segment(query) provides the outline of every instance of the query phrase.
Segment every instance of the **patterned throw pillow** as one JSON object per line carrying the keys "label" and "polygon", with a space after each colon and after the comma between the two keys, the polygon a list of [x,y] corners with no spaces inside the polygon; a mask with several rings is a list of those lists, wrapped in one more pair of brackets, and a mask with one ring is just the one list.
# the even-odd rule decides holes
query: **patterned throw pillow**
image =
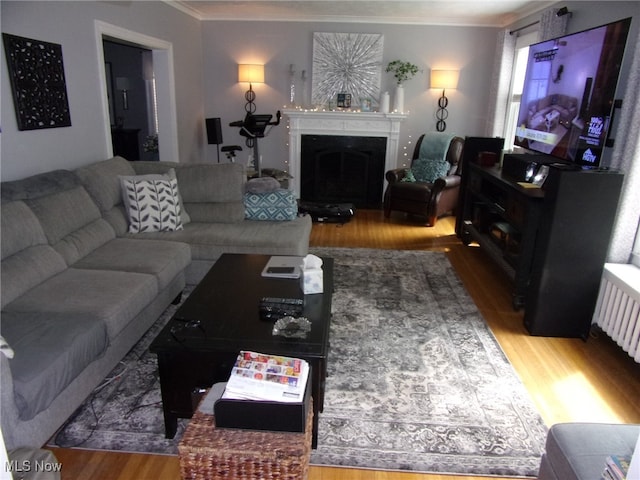
{"label": "patterned throw pillow", "polygon": [[440,160],[421,158],[414,160],[411,169],[417,182],[422,182],[433,183],[438,178],[447,175],[451,166],[446,160]]}
{"label": "patterned throw pillow", "polygon": [[157,180],[147,180],[125,179],[121,181],[123,186],[123,196],[129,215],[129,233],[154,232],[182,230],[181,211],[179,200],[177,179]]}
{"label": "patterned throw pillow", "polygon": [[[143,180],[168,180],[177,179],[175,169],[171,168],[164,174],[149,174],[126,176],[118,176],[121,186],[121,190],[123,198],[123,203],[127,211],[127,215],[130,216],[129,207],[127,202],[124,181],[127,180],[134,180],[138,181]],[[183,226],[191,222],[190,216],[184,207],[182,196],[178,193],[181,213],[180,214],[181,222]]]}
{"label": "patterned throw pillow", "polygon": [[295,219],[297,215],[298,209],[296,198],[290,190],[280,189],[275,191],[261,194],[247,192],[244,196],[245,212],[245,217],[250,220],[273,221],[289,221]]}

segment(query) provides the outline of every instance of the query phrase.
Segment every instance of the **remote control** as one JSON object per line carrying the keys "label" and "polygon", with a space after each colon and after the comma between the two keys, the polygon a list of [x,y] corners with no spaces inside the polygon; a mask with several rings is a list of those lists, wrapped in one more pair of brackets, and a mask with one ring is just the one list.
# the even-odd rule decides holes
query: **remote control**
{"label": "remote control", "polygon": [[303,305],[305,300],[297,298],[288,298],[268,297],[264,297],[260,300],[262,304],[274,304],[297,305]]}

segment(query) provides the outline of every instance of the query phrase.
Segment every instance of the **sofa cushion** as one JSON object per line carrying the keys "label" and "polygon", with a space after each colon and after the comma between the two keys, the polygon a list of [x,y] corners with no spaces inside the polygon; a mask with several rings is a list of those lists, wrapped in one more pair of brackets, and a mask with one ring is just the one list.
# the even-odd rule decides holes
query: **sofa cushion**
{"label": "sofa cushion", "polygon": [[178,195],[178,185],[176,179],[141,179],[137,177],[131,177],[122,180],[124,201],[129,218],[129,233],[168,231],[182,230],[183,226],[180,216],[181,211]]}
{"label": "sofa cushion", "polygon": [[179,165],[176,169],[176,173],[185,205],[189,203],[228,202],[242,202],[246,180],[245,168],[241,165],[236,163],[227,163],[225,164],[199,164]]}
{"label": "sofa cushion", "polygon": [[16,201],[14,202],[3,202],[0,211],[1,258],[4,259],[27,248],[38,245],[45,245],[47,241],[41,226],[37,219],[33,213],[23,201]]}
{"label": "sofa cushion", "polygon": [[312,227],[311,216],[296,217],[291,222],[245,220],[241,222],[216,224],[193,222],[185,226],[183,231],[143,234],[137,234],[133,238],[149,238],[166,239],[187,243],[191,246],[192,259],[203,260],[217,260],[222,253],[264,253],[274,255],[306,255],[308,248],[308,238]]}
{"label": "sofa cushion", "polygon": [[245,193],[244,200],[247,219],[267,221],[290,221],[297,217],[298,207],[296,199],[292,192],[288,190],[280,189],[266,193]]}
{"label": "sofa cushion", "polygon": [[189,246],[183,243],[149,239],[141,240],[126,238],[116,238],[97,249],[72,266],[77,268],[124,271],[142,273],[153,275],[158,279],[158,290],[162,290],[169,285],[172,280],[191,263],[191,251]]}
{"label": "sofa cushion", "polygon": [[99,208],[102,213],[106,213],[122,202],[121,186],[119,176],[136,175],[135,171],[129,162],[120,156],[117,156],[110,159],[99,162],[93,163],[89,165],[75,170],[75,174],[79,177],[81,181]]}
{"label": "sofa cushion", "polygon": [[89,316],[44,312],[33,312],[25,313],[3,312],[2,323],[3,334],[17,354],[9,362],[12,374],[14,387],[14,395],[21,419],[28,420],[49,406],[61,391],[89,364],[104,352],[108,344],[108,338],[105,323]]}
{"label": "sofa cushion", "polygon": [[232,223],[244,220],[245,214],[243,199],[246,180],[245,168],[241,165],[233,163],[223,164],[181,164],[173,162],[142,162],[133,162],[133,167],[137,174],[165,173],[174,167],[184,208],[191,221],[199,222]]}
{"label": "sofa cushion", "polygon": [[205,223],[213,223],[217,224],[228,223],[235,223],[244,221],[245,217],[245,205],[242,200],[237,202],[200,203],[185,203],[185,208],[189,210],[190,218],[194,221]]}
{"label": "sofa cushion", "polygon": [[4,312],[48,312],[52,314],[66,314],[74,316],[82,315],[104,321],[109,337],[113,338],[145,307],[154,299],[158,291],[156,278],[151,275],[129,272],[68,268],[57,275],[34,287],[4,307]]}
{"label": "sofa cushion", "polygon": [[54,170],[22,179],[13,181],[3,182],[0,190],[2,201],[24,200],[38,197],[73,188],[78,185],[78,179],[74,173],[67,170]]}
{"label": "sofa cushion", "polygon": [[75,173],[100,209],[103,217],[112,227],[118,236],[126,234],[128,227],[127,217],[123,203],[119,176],[135,175],[135,171],[130,162],[121,157],[117,156],[107,160],[90,164],[75,170]]}
{"label": "sofa cushion", "polygon": [[64,259],[47,243],[45,235],[36,217],[23,201],[3,202],[0,211],[1,223],[0,228],[2,256],[1,282],[2,288],[1,303],[3,307],[33,287],[64,270],[66,266]]}
{"label": "sofa cushion", "polygon": [[76,187],[37,198],[24,201],[32,209],[39,221],[50,245],[63,256],[67,264],[72,264],[102,244],[115,237],[115,233],[108,223],[102,219],[99,209],[82,185],[78,184]]}
{"label": "sofa cushion", "polygon": [[24,250],[2,261],[1,277],[2,291],[1,300],[2,308],[41,283],[65,270],[67,266],[63,258],[51,247],[47,245],[39,245]]}
{"label": "sofa cushion", "polygon": [[[549,430],[546,441],[545,468],[551,470],[541,475],[540,479],[556,478],[564,480],[578,480],[599,478],[604,469],[607,456],[612,454],[621,455],[632,455],[640,430],[640,425],[630,424],[569,423],[554,424]],[[555,476],[548,476],[552,471]]]}

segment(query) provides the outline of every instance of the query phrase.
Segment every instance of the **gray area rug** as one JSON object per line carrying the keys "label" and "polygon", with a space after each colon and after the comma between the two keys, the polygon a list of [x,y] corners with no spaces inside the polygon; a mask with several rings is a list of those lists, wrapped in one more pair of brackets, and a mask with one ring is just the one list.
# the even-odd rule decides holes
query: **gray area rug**
{"label": "gray area rug", "polygon": [[[437,252],[322,248],[313,253],[335,258],[335,285],[329,366],[324,410],[319,419],[319,447],[312,453],[311,464],[419,472],[536,477],[547,430],[519,379],[444,254]],[[182,420],[175,440],[165,440],[155,357],[148,352],[148,345],[176,308],[172,306],[105,382],[92,395],[53,440],[53,444],[85,448],[177,454],[177,444],[187,422]]]}

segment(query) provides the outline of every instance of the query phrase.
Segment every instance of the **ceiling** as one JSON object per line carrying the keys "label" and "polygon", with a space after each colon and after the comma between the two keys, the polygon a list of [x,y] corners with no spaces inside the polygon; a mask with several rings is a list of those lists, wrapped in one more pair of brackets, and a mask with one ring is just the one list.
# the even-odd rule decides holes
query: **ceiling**
{"label": "ceiling", "polygon": [[409,24],[505,27],[531,14],[542,10],[557,2],[540,0],[387,0],[381,1],[359,0],[340,1],[330,0],[163,0],[167,3],[201,20],[287,21]]}

